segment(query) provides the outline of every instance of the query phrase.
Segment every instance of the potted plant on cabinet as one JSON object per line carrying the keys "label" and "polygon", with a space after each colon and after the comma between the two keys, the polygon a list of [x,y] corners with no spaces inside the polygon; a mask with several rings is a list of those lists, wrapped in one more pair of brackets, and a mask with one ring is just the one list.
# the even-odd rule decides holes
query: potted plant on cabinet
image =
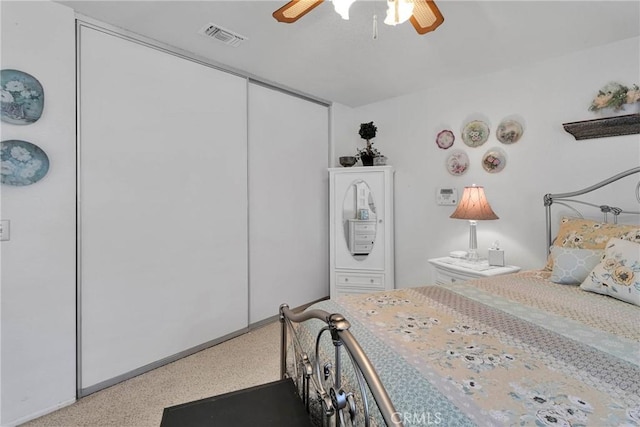
{"label": "potted plant on cabinet", "polygon": [[376,162],[376,164],[384,164],[384,157],[373,145],[371,139],[375,138],[377,131],[377,127],[371,122],[363,123],[360,126],[359,134],[361,138],[366,140],[366,147],[363,149],[357,149],[357,153],[355,157],[361,159],[363,166],[373,166],[375,157],[383,162]]}

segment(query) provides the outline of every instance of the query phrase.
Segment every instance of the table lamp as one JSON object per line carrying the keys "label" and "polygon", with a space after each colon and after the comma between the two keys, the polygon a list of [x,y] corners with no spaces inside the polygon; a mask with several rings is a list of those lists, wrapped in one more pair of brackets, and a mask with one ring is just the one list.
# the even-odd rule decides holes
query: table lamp
{"label": "table lamp", "polygon": [[494,220],[499,218],[493,211],[486,198],[483,187],[474,185],[465,188],[455,211],[451,214],[450,218],[459,219],[464,219],[469,220],[470,227],[469,248],[467,259],[474,261],[478,261],[476,225],[478,220]]}

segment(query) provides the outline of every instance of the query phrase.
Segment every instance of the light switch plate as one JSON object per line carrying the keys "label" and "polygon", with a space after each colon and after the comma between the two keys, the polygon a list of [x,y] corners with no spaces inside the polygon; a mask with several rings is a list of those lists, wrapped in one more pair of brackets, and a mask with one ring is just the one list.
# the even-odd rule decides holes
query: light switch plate
{"label": "light switch plate", "polygon": [[0,241],[6,241],[10,240],[10,221],[8,220],[0,220]]}

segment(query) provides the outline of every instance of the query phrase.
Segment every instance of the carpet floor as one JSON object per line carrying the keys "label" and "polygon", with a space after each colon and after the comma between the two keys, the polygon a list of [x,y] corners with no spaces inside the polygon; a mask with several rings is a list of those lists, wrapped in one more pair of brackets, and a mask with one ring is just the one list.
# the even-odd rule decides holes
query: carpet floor
{"label": "carpet floor", "polygon": [[71,405],[27,423],[22,426],[35,427],[45,426],[68,427],[84,426],[91,427],[136,427],[159,426],[162,418],[163,408],[274,381],[279,379],[280,323],[277,321],[232,339],[85,397]]}

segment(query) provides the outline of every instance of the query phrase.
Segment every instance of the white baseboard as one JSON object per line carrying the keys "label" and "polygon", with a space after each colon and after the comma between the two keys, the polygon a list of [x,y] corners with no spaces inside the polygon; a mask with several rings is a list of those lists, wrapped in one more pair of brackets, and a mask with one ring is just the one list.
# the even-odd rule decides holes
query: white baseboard
{"label": "white baseboard", "polygon": [[43,416],[67,406],[68,406],[76,402],[75,398],[62,402],[48,408],[39,411],[24,417],[11,421],[6,424],[2,424],[0,427],[15,427]]}

